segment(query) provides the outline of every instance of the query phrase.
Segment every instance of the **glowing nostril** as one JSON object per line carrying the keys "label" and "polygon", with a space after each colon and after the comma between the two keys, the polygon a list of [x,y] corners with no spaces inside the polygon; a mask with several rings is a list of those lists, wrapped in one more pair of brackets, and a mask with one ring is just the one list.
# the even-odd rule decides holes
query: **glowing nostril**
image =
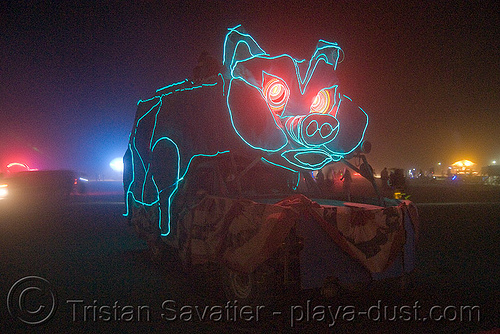
{"label": "glowing nostril", "polygon": [[338,129],[338,122],[336,118],[330,115],[318,114],[308,114],[310,115],[295,116],[291,117],[286,120],[285,127],[289,136],[294,142],[307,147],[311,145],[320,145],[331,141],[336,137]]}
{"label": "glowing nostril", "polygon": [[325,138],[331,135],[333,131],[333,126],[329,123],[324,123],[321,127],[319,131],[322,138]]}
{"label": "glowing nostril", "polygon": [[308,125],[306,129],[306,134],[308,137],[312,137],[318,133],[318,131],[321,138],[325,138],[329,136],[333,133],[334,129],[332,125],[329,123],[323,123],[320,127],[318,123],[315,119],[308,124]]}
{"label": "glowing nostril", "polygon": [[319,130],[318,127],[317,121],[314,121],[310,122],[306,129],[306,134],[311,137]]}

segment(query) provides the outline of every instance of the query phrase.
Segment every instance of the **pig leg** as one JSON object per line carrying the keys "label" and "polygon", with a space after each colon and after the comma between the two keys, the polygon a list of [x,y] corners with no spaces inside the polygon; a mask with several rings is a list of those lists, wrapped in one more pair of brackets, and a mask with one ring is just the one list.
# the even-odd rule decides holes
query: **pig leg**
{"label": "pig leg", "polygon": [[171,229],[171,205],[172,199],[176,192],[178,187],[179,171],[180,166],[179,165],[179,151],[177,146],[169,137],[162,137],[155,142],[152,147],[152,159],[151,164],[152,180],[158,192],[159,204],[159,228],[162,236],[170,235]]}

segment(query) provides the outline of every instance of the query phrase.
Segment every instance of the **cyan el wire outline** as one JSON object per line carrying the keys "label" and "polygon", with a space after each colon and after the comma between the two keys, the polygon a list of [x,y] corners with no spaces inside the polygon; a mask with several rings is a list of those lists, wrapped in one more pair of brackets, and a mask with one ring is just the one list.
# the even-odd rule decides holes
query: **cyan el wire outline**
{"label": "cyan el wire outline", "polygon": [[[303,79],[298,65],[306,60],[297,60],[287,54],[271,57],[263,51],[255,40],[249,35],[236,30],[239,26],[234,27],[236,28],[231,28],[225,38],[224,45],[223,63],[226,64],[227,42],[230,34],[234,32],[253,41],[260,52],[253,54],[250,45],[245,41],[240,40],[236,43],[229,66],[231,78],[227,90],[227,97],[226,101],[230,115],[232,126],[240,138],[252,148],[270,152],[277,152],[284,148],[288,143],[288,138],[284,132],[286,143],[276,150],[269,150],[257,147],[250,144],[240,135],[236,129],[229,104],[229,94],[233,79],[239,79],[259,90],[262,95],[262,88],[252,84],[240,76],[234,76],[234,70],[239,63],[258,57],[266,59],[276,59],[280,57],[288,57],[293,61],[295,68],[301,94],[304,94],[306,88],[320,60],[322,60],[336,69],[341,50],[337,43],[332,43],[321,40],[319,41],[325,45],[317,49],[311,58],[305,75]],[[158,110],[155,115],[155,122],[150,141],[150,150],[153,151],[160,140],[168,140],[175,146],[178,158],[177,175],[177,180],[170,187],[175,187],[168,199],[168,204],[169,214],[167,224],[168,229],[166,233],[161,234],[165,236],[170,233],[170,209],[173,198],[177,191],[179,186],[179,182],[184,179],[194,158],[200,156],[216,156],[224,153],[228,153],[229,151],[218,152],[214,154],[196,154],[191,157],[181,178],[180,175],[180,155],[178,146],[170,137],[161,137],[153,145],[152,141],[156,130],[157,117],[161,109],[162,102],[162,98],[174,93],[188,90],[192,90],[206,86],[216,86],[218,83],[212,84],[204,84],[193,87],[179,88],[162,95],[153,97],[144,101],[138,101],[140,103],[159,98],[159,102],[152,107],[142,116],[138,120],[134,128],[134,133],[132,142],[128,148],[131,152],[132,168],[132,180],[128,186],[126,198],[131,196],[134,201],[142,205],[148,206],[152,206],[159,202],[159,193],[166,189],[159,190],[153,176],[150,176],[157,193],[156,199],[150,203],[144,202],[144,190],[150,166],[149,162],[147,167],[136,146],[135,137],[138,128],[139,122],[151,112],[154,108],[158,106]],[[355,150],[361,143],[368,125],[368,116],[362,108],[358,107],[365,115],[367,119],[360,141],[349,152],[340,153],[334,152],[325,147],[333,155],[318,164],[313,164],[299,165],[286,157],[286,153],[295,152],[294,159],[298,156],[302,154],[314,153],[322,155],[327,155],[321,150],[287,150],[280,155],[291,164],[300,168],[317,169],[322,167],[331,161],[338,161],[344,156]],[[135,181],[135,174],[134,151],[141,161],[145,174],[141,195],[142,201],[138,201],[131,190],[132,185]],[[245,59],[235,61],[236,51],[240,43],[246,43],[251,56]],[[338,51],[334,62],[328,62],[328,56],[324,53],[318,53],[324,49],[335,47]],[[157,90],[159,92],[188,82],[187,78],[186,80],[172,84]],[[299,172],[290,168],[271,162],[266,159],[262,158],[263,161],[292,171],[300,174]],[[161,232],[161,206],[159,206],[159,226]],[[127,211],[126,216],[130,213],[129,203],[126,200]],[[220,74],[223,80],[223,95],[225,91],[225,84],[224,77]],[[340,94],[337,109],[339,109],[341,101]],[[314,66],[311,71],[311,62],[315,60]],[[286,131],[291,135],[292,131]],[[344,95],[344,98],[351,99]],[[337,87],[336,85],[328,88]],[[278,128],[282,129],[276,124]]]}

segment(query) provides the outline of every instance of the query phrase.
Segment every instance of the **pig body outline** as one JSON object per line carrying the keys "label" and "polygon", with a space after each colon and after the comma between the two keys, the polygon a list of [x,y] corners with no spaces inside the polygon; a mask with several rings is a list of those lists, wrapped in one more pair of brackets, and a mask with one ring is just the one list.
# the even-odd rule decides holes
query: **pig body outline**
{"label": "pig body outline", "polygon": [[[214,156],[234,151],[247,155],[261,156],[264,161],[295,171],[319,169],[333,161],[338,161],[355,150],[362,142],[368,123],[368,115],[347,97],[338,92],[338,84],[333,73],[337,66],[341,50],[337,44],[320,40],[309,62],[298,60],[286,54],[275,56],[267,55],[253,38],[239,26],[230,29],[225,39],[223,61],[225,72],[201,84],[195,84],[187,80],[157,90],[157,95],[150,99],[139,101],[135,123],[124,159],[128,179],[124,181],[127,203],[132,200],[144,206],[158,206],[158,226],[163,236],[170,234],[170,207],[179,185],[188,171],[192,160],[199,156]],[[265,95],[265,81],[282,82],[290,92],[282,110],[274,109]],[[318,91],[327,92],[330,99],[328,112],[320,114],[311,112],[307,105]]]}

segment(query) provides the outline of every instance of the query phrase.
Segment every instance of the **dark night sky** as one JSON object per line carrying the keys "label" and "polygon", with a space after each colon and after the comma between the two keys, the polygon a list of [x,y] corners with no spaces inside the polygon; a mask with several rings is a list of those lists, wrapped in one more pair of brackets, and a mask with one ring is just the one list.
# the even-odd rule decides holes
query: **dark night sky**
{"label": "dark night sky", "polygon": [[342,90],[371,116],[366,138],[374,145],[369,159],[377,171],[384,166],[428,168],[440,161],[445,165],[464,158],[486,165],[500,158],[499,122],[500,101],[499,6],[493,1],[405,1],[395,5],[393,1],[305,1],[300,4],[274,1],[145,1],[125,1],[3,1],[0,5],[0,161],[2,165],[16,160],[41,168],[70,168],[91,173],[105,171],[110,160],[125,151],[138,100],[150,97],[156,89],[190,76],[199,54],[205,50],[222,60],[222,43],[228,27],[241,24],[270,55],[288,53],[297,58],[309,59],[318,39],[338,42],[346,54],[337,71]]}

